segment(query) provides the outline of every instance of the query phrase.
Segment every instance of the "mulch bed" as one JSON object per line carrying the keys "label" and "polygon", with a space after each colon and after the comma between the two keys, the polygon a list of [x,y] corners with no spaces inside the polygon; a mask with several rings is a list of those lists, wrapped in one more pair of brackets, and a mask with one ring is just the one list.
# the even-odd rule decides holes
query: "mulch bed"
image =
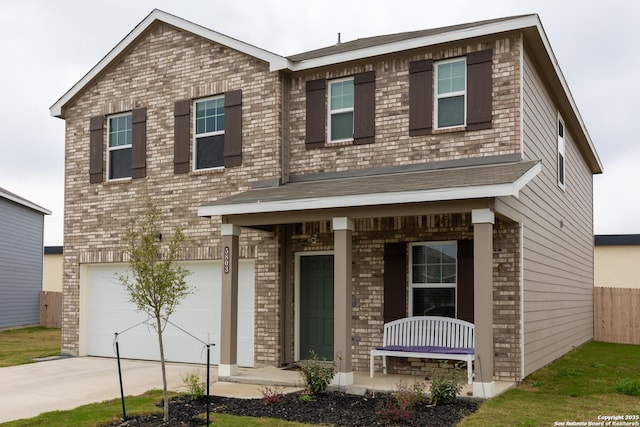
{"label": "mulch bed", "polygon": [[[432,406],[421,402],[412,410],[408,412],[408,420],[388,410],[390,396],[385,394],[359,396],[336,392],[327,392],[315,396],[309,401],[302,401],[299,393],[288,394],[271,400],[267,403],[266,399],[242,399],[212,396],[210,419],[213,426],[217,413],[223,413],[243,416],[266,417],[306,423],[356,427],[363,426],[436,426],[440,427],[455,426],[466,416],[477,410],[477,402],[458,398],[454,404],[445,406]],[[170,400],[170,423],[164,423],[162,414],[129,417],[126,422],[114,422],[106,426],[148,427],[153,426],[184,426],[193,427],[205,425],[204,418],[206,411],[206,397],[194,400],[187,396],[178,396]]]}

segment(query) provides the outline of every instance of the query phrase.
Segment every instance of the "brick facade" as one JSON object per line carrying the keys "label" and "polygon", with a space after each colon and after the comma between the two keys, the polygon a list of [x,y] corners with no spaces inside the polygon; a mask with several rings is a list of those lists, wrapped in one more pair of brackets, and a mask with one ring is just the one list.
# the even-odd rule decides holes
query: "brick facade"
{"label": "brick facade", "polygon": [[[267,63],[158,21],[94,81],[63,108],[66,122],[64,297],[62,344],[63,353],[79,353],[80,271],[81,264],[123,262],[120,244],[123,232],[130,220],[142,212],[146,195],[161,207],[163,227],[167,234],[176,226],[182,227],[189,241],[182,254],[185,260],[220,260],[220,220],[198,217],[196,208],[218,199],[250,189],[253,182],[311,173],[401,165],[520,153],[520,38],[515,36],[477,42],[472,45],[453,45],[412,51],[303,74],[270,72]],[[488,48],[493,49],[493,128],[472,132],[435,131],[433,135],[410,137],[408,133],[408,62],[424,59],[445,59]],[[383,252],[385,242],[471,239],[473,235],[470,213],[407,217],[356,219],[353,235],[353,369],[366,372],[369,362],[369,350],[381,342],[383,322]],[[176,101],[220,94],[235,89],[242,89],[243,165],[219,171],[173,174],[173,108]],[[282,331],[283,261],[280,256],[282,238],[291,238],[291,252],[333,250],[333,236],[329,222],[293,224],[293,236],[282,236],[283,227],[275,227],[273,233],[242,229],[240,257],[255,259],[255,365],[280,365],[284,336]],[[305,82],[312,79],[341,77],[368,70],[376,71],[376,136],[373,145],[356,146],[349,143],[329,144],[322,149],[305,150]],[[494,232],[494,280],[494,335],[496,351],[495,379],[518,379],[520,375],[520,288],[519,225],[499,220]],[[135,108],[147,108],[146,178],[89,184],[89,117],[127,112]],[[398,372],[423,373],[424,360],[396,360],[390,368]],[[319,235],[316,244],[309,241],[314,234]]]}

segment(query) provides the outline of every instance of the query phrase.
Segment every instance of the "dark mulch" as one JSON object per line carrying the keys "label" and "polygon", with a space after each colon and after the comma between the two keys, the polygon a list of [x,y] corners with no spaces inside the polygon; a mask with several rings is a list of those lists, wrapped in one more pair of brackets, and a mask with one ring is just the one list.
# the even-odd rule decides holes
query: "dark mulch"
{"label": "dark mulch", "polygon": [[[390,395],[383,394],[359,396],[336,392],[328,392],[313,397],[311,401],[302,401],[297,393],[289,394],[268,403],[261,399],[241,399],[212,396],[210,419],[213,426],[217,413],[222,413],[245,416],[273,418],[306,423],[356,427],[363,426],[436,426],[440,427],[455,426],[466,416],[477,410],[477,402],[460,398],[452,405],[435,407],[422,402],[409,412],[409,419],[399,418],[387,409]],[[130,417],[126,423],[116,422],[107,426],[147,427],[154,426],[185,426],[192,427],[206,425],[202,418],[196,418],[200,413],[203,418],[205,413],[206,397],[195,400],[185,396],[179,396],[170,400],[170,422],[166,424],[162,422],[162,414]]]}

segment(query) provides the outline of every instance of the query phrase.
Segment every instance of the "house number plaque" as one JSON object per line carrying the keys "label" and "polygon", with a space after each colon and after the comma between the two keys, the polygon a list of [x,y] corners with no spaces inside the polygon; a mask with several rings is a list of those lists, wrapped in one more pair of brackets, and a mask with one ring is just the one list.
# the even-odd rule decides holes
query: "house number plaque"
{"label": "house number plaque", "polygon": [[224,261],[223,259],[224,267],[224,273],[227,274],[229,273],[230,263],[230,250],[228,246],[225,246],[224,249]]}

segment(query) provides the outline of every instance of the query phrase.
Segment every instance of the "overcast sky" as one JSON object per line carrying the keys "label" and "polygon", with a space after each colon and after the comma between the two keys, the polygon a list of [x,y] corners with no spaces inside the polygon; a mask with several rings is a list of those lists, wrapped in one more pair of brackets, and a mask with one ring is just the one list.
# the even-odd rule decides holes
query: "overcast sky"
{"label": "overcast sky", "polygon": [[283,0],[180,0],[112,0],[108,2],[84,0],[18,0],[2,2],[0,6],[0,43],[2,58],[0,69],[0,130],[0,186],[52,211],[45,221],[45,245],[63,245],[64,121],[50,116],[49,108],[155,8],[165,11],[224,34],[281,55],[289,55],[335,44],[340,31],[343,42],[363,37],[430,28],[494,18],[533,13],[539,14],[546,33],[605,169],[604,175],[595,176],[595,234],[640,234],[640,147],[635,126],[638,116],[640,55],[637,46],[640,36],[640,3],[633,0],[583,1],[537,0],[450,0],[442,2],[410,0],[320,1]]}

